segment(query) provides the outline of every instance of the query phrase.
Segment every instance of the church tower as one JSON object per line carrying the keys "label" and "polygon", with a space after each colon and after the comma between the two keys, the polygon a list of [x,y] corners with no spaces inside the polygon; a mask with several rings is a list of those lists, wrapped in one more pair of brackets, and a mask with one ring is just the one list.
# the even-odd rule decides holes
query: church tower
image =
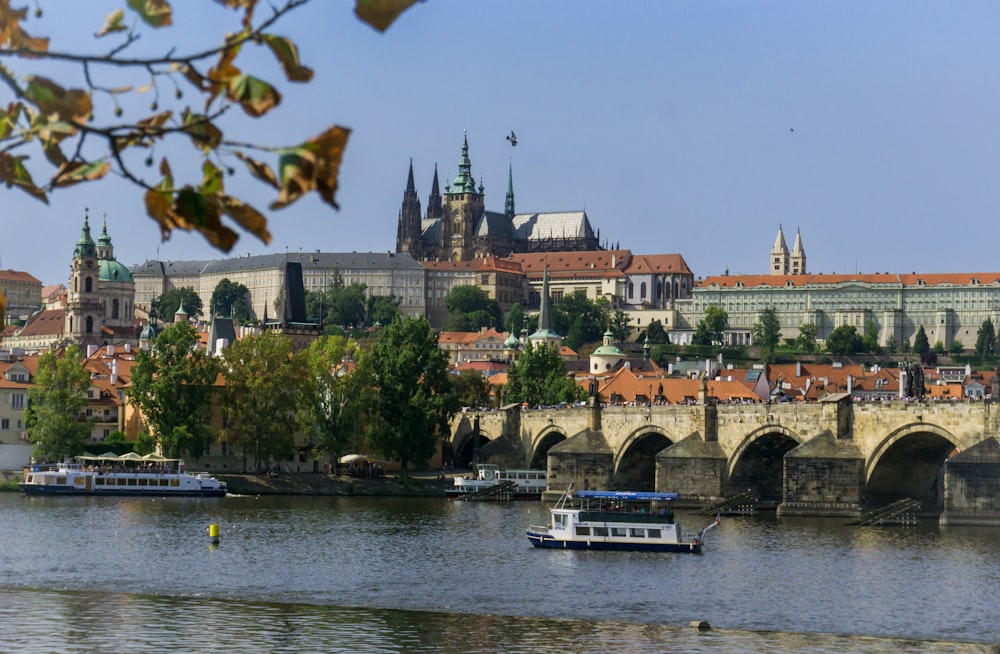
{"label": "church tower", "polygon": [[790,258],[790,274],[796,275],[803,274],[807,274],[806,263],[806,255],[803,247],[800,233],[798,229]]}
{"label": "church tower", "polygon": [[459,164],[459,171],[453,183],[446,186],[441,227],[440,258],[455,261],[467,261],[472,258],[473,246],[473,234],[476,224],[484,214],[485,206],[484,188],[481,183],[477,189],[471,170],[471,164],[468,154],[468,143],[466,135],[463,142],[462,153]]}
{"label": "church tower", "polygon": [[98,343],[101,339],[101,317],[103,309],[99,294],[99,267],[97,246],[90,235],[89,216],[85,214],[83,229],[74,251],[71,268],[65,313],[64,332],[68,338],[77,343]]}
{"label": "church tower", "polygon": [[412,158],[409,167],[408,178],[403,200],[398,219],[396,251],[402,253],[407,253],[419,260],[423,258],[421,237],[422,233],[421,214],[421,205],[415,189]]}
{"label": "church tower", "polygon": [[789,274],[789,251],[783,233],[782,227],[779,225],[778,233],[771,251],[770,275],[785,275]]}

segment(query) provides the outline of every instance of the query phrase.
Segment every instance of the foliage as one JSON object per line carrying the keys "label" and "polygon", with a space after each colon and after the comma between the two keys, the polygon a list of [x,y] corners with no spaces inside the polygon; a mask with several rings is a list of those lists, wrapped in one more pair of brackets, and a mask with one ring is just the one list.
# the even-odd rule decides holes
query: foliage
{"label": "foliage", "polygon": [[708,305],[702,318],[696,325],[695,332],[692,337],[692,344],[698,348],[709,348],[722,345],[724,332],[728,323],[728,313],[720,307]]}
{"label": "foliage", "polygon": [[939,340],[934,343],[934,351],[940,355],[945,353],[946,349],[943,341]]}
{"label": "foliage", "polygon": [[871,354],[876,355],[882,354],[882,348],[879,342],[879,337],[878,330],[875,323],[871,320],[866,321],[864,334],[862,338],[862,350]]}
{"label": "foliage", "polygon": [[900,347],[899,341],[894,335],[890,334],[886,340],[885,346],[885,350],[889,353],[893,354],[897,353]]}
{"label": "foliage", "polygon": [[229,346],[224,352],[226,388],[225,414],[229,425],[228,434],[232,442],[243,449],[244,455],[252,454],[259,467],[272,460],[287,458],[291,450],[296,432],[303,428],[307,418],[308,402],[303,402],[302,398],[308,398],[309,369],[304,360],[306,353],[292,354],[291,343],[286,336],[268,331],[242,338]]}
{"label": "foliage", "polygon": [[563,402],[573,402],[581,397],[580,390],[566,372],[565,363],[559,355],[558,345],[529,344],[510,371],[506,391],[506,402],[517,403],[527,403],[531,405],[553,405]]}
{"label": "foliage", "polygon": [[664,329],[661,322],[658,320],[654,320],[647,326],[646,335],[650,344],[654,345],[670,343],[669,335]]}
{"label": "foliage", "polygon": [[223,278],[217,285],[213,292],[210,302],[210,312],[212,316],[230,317],[239,324],[245,324],[250,321],[251,316],[250,301],[250,293],[246,286],[240,283],[233,282],[227,278]]}
{"label": "foliage", "polygon": [[842,325],[834,329],[826,341],[826,348],[829,353],[835,355],[847,356],[856,354],[862,350],[863,344],[863,339],[857,332],[856,328],[852,325]]}
{"label": "foliage", "polygon": [[[610,304],[604,297],[594,301],[588,299],[583,291],[566,294],[556,302],[552,308],[552,327],[556,333],[567,336],[563,343],[577,351],[583,344],[601,341],[604,332],[609,325],[611,312]],[[573,332],[575,337],[569,338],[573,325],[576,320],[580,321],[579,328]]]}
{"label": "foliage", "polygon": [[439,438],[449,435],[449,422],[459,408],[448,369],[448,354],[438,347],[438,336],[425,318],[399,318],[380,331],[371,349],[359,362],[359,368],[372,382],[375,392],[369,415],[368,442],[375,451],[400,461],[404,479],[410,463],[422,463],[432,456]]}
{"label": "foliage", "polygon": [[335,270],[333,276],[325,291],[307,292],[306,297],[307,314],[312,319],[323,325],[335,325],[345,328],[361,327],[364,323],[366,310],[366,286],[362,284],[356,284],[346,285],[339,270]]}
{"label": "foliage", "polygon": [[46,352],[39,360],[33,386],[28,389],[28,405],[26,411],[26,422],[29,439],[33,445],[33,456],[38,460],[57,461],[82,454],[90,431],[89,424],[81,420],[81,413],[87,403],[87,393],[90,386],[90,373],[84,368],[82,355],[75,346],[69,346],[61,358],[53,351]]}
{"label": "foliage", "polygon": [[[199,232],[218,249],[229,251],[239,235],[222,221],[225,216],[266,243],[270,240],[266,218],[254,207],[224,190],[224,176],[236,174],[223,158],[243,161],[251,177],[278,192],[271,209],[287,207],[304,195],[315,191],[325,203],[335,208],[339,169],[350,129],[333,125],[313,137],[287,147],[265,146],[227,135],[234,123],[239,127],[237,108],[252,119],[265,116],[279,105],[282,95],[276,86],[261,77],[254,46],[269,52],[288,83],[309,83],[314,72],[300,61],[296,42],[272,31],[287,14],[309,4],[310,0],[286,0],[255,17],[256,0],[222,0],[221,5],[237,12],[235,20],[207,19],[203,4],[185,3],[176,17],[220,26],[220,40],[215,44],[194,44],[187,55],[174,46],[166,52],[141,49],[147,31],[171,27],[176,19],[168,0],[130,0],[126,7],[107,15],[101,28],[74,7],[71,17],[96,38],[111,40],[102,53],[93,47],[77,53],[50,48],[50,39],[29,34],[23,25],[29,21],[27,8],[12,8],[9,0],[0,0],[0,53],[24,65],[25,71],[17,72],[12,62],[0,67],[0,77],[16,98],[0,111],[0,181],[46,203],[56,189],[103,179],[110,171],[143,190],[146,213],[157,222],[164,239],[175,229]],[[358,0],[356,15],[380,31],[386,29],[414,0]],[[175,181],[171,160],[162,155],[157,166],[159,181],[147,182],[140,170],[154,167],[156,150],[176,142],[189,142],[195,153],[193,170],[185,153],[177,155],[190,182]],[[37,185],[27,164],[30,147],[44,155],[34,159],[52,167],[47,183]],[[69,63],[63,80],[41,76],[58,69],[45,65],[52,61]],[[272,163],[250,157],[255,150],[268,154]],[[142,108],[141,94],[152,92],[152,100]],[[255,125],[247,131],[259,134],[268,130]],[[56,20],[67,20],[71,16],[62,11]],[[39,8],[33,17],[44,18]]]}
{"label": "foliage", "polygon": [[919,355],[921,363],[925,366],[936,366],[938,359],[938,354],[936,350],[930,348]]}
{"label": "foliage", "polygon": [[454,287],[449,291],[444,300],[445,306],[449,314],[443,326],[444,331],[477,331],[481,328],[502,328],[503,323],[501,310],[497,301],[489,297],[487,293],[477,286],[464,285]]}
{"label": "foliage", "polygon": [[511,308],[506,324],[506,331],[512,334],[516,337],[521,334],[522,329],[525,329],[525,314],[523,309],[519,303],[515,303]]}
{"label": "foliage", "polygon": [[964,352],[964,346],[961,341],[956,339],[951,344],[948,349],[949,354],[953,356],[961,356]]}
{"label": "foliage", "polygon": [[616,342],[623,343],[628,341],[631,334],[631,317],[627,312],[620,310],[616,310],[611,314],[609,328]]}
{"label": "foliage", "polygon": [[459,406],[476,408],[490,406],[490,387],[486,377],[478,370],[463,370],[455,378],[454,383]]}
{"label": "foliage", "polygon": [[364,375],[351,365],[358,355],[357,345],[343,337],[324,337],[313,342],[307,353],[310,383],[310,415],[313,431],[317,437],[317,449],[327,454],[335,461],[343,454],[357,432],[359,417],[366,400],[370,387]]}
{"label": "foliage", "polygon": [[996,356],[997,348],[997,333],[991,318],[987,317],[981,324],[977,333],[977,338],[975,346],[975,352],[978,357],[991,359]]}
{"label": "foliage", "polygon": [[149,351],[140,350],[136,356],[136,364],[133,369],[129,397],[140,412],[152,435],[158,438],[165,456],[177,458],[185,454],[197,459],[204,455],[216,435],[210,426],[213,389],[219,370],[218,362],[199,347],[199,336],[196,330],[186,322],[176,322],[169,325],[160,333]]}
{"label": "foliage", "polygon": [[399,307],[401,299],[394,296],[381,296],[373,295],[366,298],[366,324],[373,326],[377,324],[384,325],[390,324],[400,313]]}
{"label": "foliage", "polygon": [[808,353],[814,352],[818,347],[817,342],[818,326],[813,323],[808,323],[800,326],[797,342],[798,347]]}
{"label": "foliage", "polygon": [[922,356],[930,350],[929,340],[924,329],[923,325],[920,325],[913,341],[912,350],[915,353]]}
{"label": "foliage", "polygon": [[754,343],[760,346],[765,359],[769,361],[773,359],[775,349],[779,343],[781,326],[776,311],[772,306],[763,310],[760,314],[757,322],[753,327],[752,332],[752,336]]}
{"label": "foliage", "polygon": [[171,288],[158,297],[154,298],[151,304],[151,312],[155,314],[159,320],[166,322],[172,322],[177,311],[182,305],[189,318],[199,319],[203,313],[203,305],[200,297],[192,287]]}

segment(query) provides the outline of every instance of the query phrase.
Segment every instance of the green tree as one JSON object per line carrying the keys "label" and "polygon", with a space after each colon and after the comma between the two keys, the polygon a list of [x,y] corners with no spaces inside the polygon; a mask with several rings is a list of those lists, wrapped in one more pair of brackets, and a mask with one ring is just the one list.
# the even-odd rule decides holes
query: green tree
{"label": "green tree", "polygon": [[249,290],[242,284],[234,282],[224,277],[217,285],[213,292],[210,302],[210,311],[212,316],[232,317],[238,324],[246,324],[250,319],[251,315]]}
{"label": "green tree", "polygon": [[878,328],[872,320],[866,321],[864,334],[862,338],[862,351],[875,355],[880,355],[882,352],[882,348],[879,343],[879,337]]}
{"label": "green tree", "polygon": [[171,288],[157,298],[152,299],[151,310],[162,322],[173,322],[175,315],[182,305],[189,318],[198,319],[203,315],[203,305],[200,297],[192,287]]}
{"label": "green tree", "polygon": [[225,412],[232,441],[243,449],[245,467],[247,455],[253,455],[258,468],[273,460],[284,459],[290,453],[294,440],[294,435],[307,424],[309,403],[301,400],[308,398],[309,368],[305,360],[305,351],[292,355],[291,341],[285,336],[269,330],[236,341],[225,350],[223,372],[226,382]]}
{"label": "green tree", "polygon": [[652,320],[648,326],[646,332],[647,337],[652,345],[666,344],[670,343],[669,335],[664,329],[661,322],[658,320]]}
{"label": "green tree", "polygon": [[[155,220],[164,239],[176,228],[198,231],[218,249],[229,251],[239,235],[222,221],[225,216],[266,243],[270,240],[266,218],[255,208],[224,190],[225,169],[219,165],[227,158],[243,160],[251,177],[278,192],[271,209],[287,207],[311,191],[334,209],[340,163],[350,129],[331,125],[316,136],[286,147],[249,142],[249,136],[269,133],[266,125],[253,125],[240,134],[239,114],[261,119],[278,106],[283,95],[272,83],[256,75],[283,73],[286,83],[308,83],[314,72],[300,61],[296,42],[273,31],[289,13],[303,9],[310,1],[286,0],[272,4],[270,12],[255,11],[257,2],[224,2],[217,6],[183,3],[176,15],[169,2],[130,1],[109,16],[93,36],[103,42],[68,53],[60,43],[21,27],[30,20],[26,9],[0,1],[1,47],[6,54],[2,75],[13,99],[6,107],[0,145],[0,178],[8,188],[17,188],[44,202],[55,189],[99,180],[111,173],[134,184],[143,194],[147,214]],[[415,0],[359,2],[354,12],[359,18],[382,32]],[[194,23],[218,28],[218,42],[164,48],[162,41],[148,32],[177,25],[178,36],[195,34]],[[156,153],[167,151],[174,142],[193,147],[194,159],[183,153],[174,155],[179,177],[175,180],[170,159],[163,155],[156,166],[160,180],[146,181]],[[28,158],[36,175],[52,174],[46,185],[35,185]],[[259,58],[260,49],[274,58],[277,67]],[[86,18],[74,8],[71,20]],[[250,156],[270,156],[271,164]],[[139,94],[152,90],[152,102]]]}
{"label": "green tree", "polygon": [[611,312],[610,304],[604,297],[594,301],[589,300],[583,292],[573,292],[565,295],[553,304],[552,311],[552,327],[558,334],[568,335],[576,320],[580,320],[579,339],[567,340],[566,344],[573,349],[577,349],[584,344],[601,341],[603,334],[610,322]]}
{"label": "green tree", "polygon": [[369,400],[371,385],[363,372],[349,365],[360,355],[356,343],[340,336],[324,336],[313,342],[307,352],[309,375],[310,416],[318,450],[330,456],[335,463],[352,442],[357,431],[361,412]]}
{"label": "green tree", "polygon": [[26,412],[26,423],[29,439],[33,446],[33,455],[36,460],[57,461],[83,453],[90,430],[90,424],[81,420],[81,414],[87,403],[87,394],[91,381],[90,373],[84,368],[81,353],[75,346],[69,346],[61,357],[51,350],[40,357],[33,387],[28,388],[28,404]]}
{"label": "green tree", "polygon": [[214,386],[219,370],[218,362],[199,347],[199,335],[191,325],[185,322],[177,322],[167,326],[157,337],[149,351],[140,350],[137,354],[128,392],[130,399],[139,410],[151,434],[158,439],[166,456],[177,458],[185,454],[197,460],[203,456],[216,436],[210,425]]}
{"label": "green tree", "polygon": [[432,456],[439,438],[449,432],[449,422],[458,410],[458,402],[448,370],[448,354],[439,348],[437,335],[425,318],[399,318],[380,331],[370,351],[360,360],[359,367],[373,380],[374,398],[370,411],[367,437],[371,448],[385,456],[400,460],[404,480],[410,463],[422,463]]}
{"label": "green tree", "polygon": [[769,361],[773,359],[774,353],[780,339],[780,334],[781,326],[776,311],[772,306],[763,310],[759,315],[758,320],[752,330],[752,336],[754,343],[760,346],[765,359]]}
{"label": "green tree", "polygon": [[996,347],[997,341],[996,330],[993,322],[991,318],[987,317],[981,324],[977,333],[977,338],[975,346],[976,356],[985,359],[993,359],[996,355]]}
{"label": "green tree", "polygon": [[512,334],[516,337],[520,336],[522,330],[525,326],[525,314],[520,303],[515,303],[511,308],[506,324],[506,331]]}
{"label": "green tree", "polygon": [[456,394],[459,406],[476,408],[490,406],[490,387],[487,379],[479,370],[461,370],[454,380]]}
{"label": "green tree", "polygon": [[956,339],[951,344],[948,349],[949,354],[954,357],[961,356],[964,352],[964,346],[961,341]]}
{"label": "green tree", "polygon": [[849,356],[860,352],[863,346],[863,340],[853,325],[842,325],[834,329],[826,341],[826,348],[829,353],[833,355]]}
{"label": "green tree", "polygon": [[894,354],[898,352],[900,348],[899,340],[895,336],[891,334],[886,338],[885,351]]}
{"label": "green tree", "polygon": [[940,355],[945,353],[946,349],[943,341],[939,340],[934,343],[934,351]]}
{"label": "green tree", "polygon": [[913,341],[912,351],[918,355],[922,355],[928,352],[930,348],[929,340],[923,326],[920,325]]}
{"label": "green tree", "polygon": [[611,315],[609,328],[616,342],[623,343],[627,342],[631,334],[631,324],[632,320],[630,315],[626,312],[621,310],[614,310]]}
{"label": "green tree", "polygon": [[816,324],[812,323],[808,323],[800,326],[797,342],[798,347],[808,353],[814,352],[818,347],[817,342],[818,328]]}
{"label": "green tree", "polygon": [[567,375],[565,363],[559,354],[558,344],[547,345],[540,344],[529,344],[509,372],[506,394],[506,402],[517,403],[527,403],[531,405],[553,405],[563,402],[572,402],[580,398],[580,392],[572,378]]}
{"label": "green tree", "polygon": [[464,285],[453,287],[447,294],[444,301],[449,314],[443,325],[444,331],[477,331],[481,328],[502,328],[503,323],[501,310],[496,300],[490,298],[487,293],[477,286]]}
{"label": "green tree", "polygon": [[388,325],[400,315],[399,304],[400,306],[400,298],[393,296],[380,296],[374,295],[368,297],[366,301],[366,325],[373,326],[377,324],[384,325]]}

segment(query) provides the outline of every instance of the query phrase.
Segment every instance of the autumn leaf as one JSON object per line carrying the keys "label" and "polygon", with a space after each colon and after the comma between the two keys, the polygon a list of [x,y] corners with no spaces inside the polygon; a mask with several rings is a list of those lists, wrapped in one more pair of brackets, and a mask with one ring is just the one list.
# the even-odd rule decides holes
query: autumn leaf
{"label": "autumn leaf", "polygon": [[278,170],[280,182],[279,198],[269,206],[273,209],[279,209],[290,205],[307,192],[316,191],[327,204],[339,209],[334,197],[337,187],[337,179],[340,163],[350,130],[336,125],[322,134],[297,147],[284,149],[280,152]]}
{"label": "autumn leaf", "polygon": [[51,181],[52,187],[66,187],[80,182],[93,181],[103,178],[110,171],[110,163],[106,161],[97,161],[88,163],[79,161],[65,163],[61,166]]}
{"label": "autumn leaf", "polygon": [[267,164],[249,157],[243,151],[235,151],[235,155],[245,163],[249,171],[255,178],[268,184],[276,189],[281,188],[275,174]]}
{"label": "autumn leaf", "polygon": [[199,192],[207,196],[219,194],[224,190],[222,171],[210,161],[205,161],[202,167],[203,177]]}
{"label": "autumn leaf", "polygon": [[172,10],[169,4],[166,0],[128,0],[127,5],[133,12],[137,13],[144,22],[152,27],[157,28],[172,25]]}
{"label": "autumn leaf", "polygon": [[227,98],[240,104],[246,113],[253,117],[258,117],[269,111],[280,103],[281,95],[274,87],[260,79],[247,75],[240,75],[231,79],[227,93]]}
{"label": "autumn leaf", "polygon": [[6,110],[0,110],[0,140],[5,139],[15,130],[24,104],[17,102],[13,102],[8,105]]}
{"label": "autumn leaf", "polygon": [[94,36],[99,38],[111,33],[121,32],[127,29],[124,23],[124,9],[118,9],[105,17],[105,22],[101,29]]}
{"label": "autumn leaf", "polygon": [[287,38],[273,35],[263,35],[263,40],[278,60],[283,69],[288,80],[296,82],[309,82],[313,76],[313,70],[300,64],[296,43]]}
{"label": "autumn leaf", "polygon": [[47,78],[31,75],[26,78],[25,98],[49,118],[71,122],[84,123],[92,111],[92,106],[89,94],[82,90],[67,90]]}
{"label": "autumn leaf", "polygon": [[356,0],[355,13],[360,20],[367,23],[378,31],[383,32],[393,23],[400,14],[414,4],[418,0]]}
{"label": "autumn leaf", "polygon": [[44,191],[35,185],[27,169],[23,164],[24,156],[16,157],[7,152],[1,152],[0,157],[0,179],[8,188],[15,187],[21,189],[48,205],[47,197]]}
{"label": "autumn leaf", "polygon": [[185,132],[190,136],[196,147],[207,153],[217,147],[222,139],[222,132],[212,124],[206,116],[186,111],[183,117],[183,127]]}
{"label": "autumn leaf", "polygon": [[235,197],[221,194],[218,199],[220,209],[244,228],[258,237],[263,243],[268,244],[271,240],[271,235],[267,229],[267,220],[259,211]]}
{"label": "autumn leaf", "polygon": [[234,35],[228,35],[225,40],[224,47],[219,54],[219,62],[209,70],[204,80],[210,93],[205,104],[207,109],[219,94],[230,89],[233,80],[243,72],[232,63],[240,50],[240,45],[236,44],[238,38],[245,36],[248,30],[244,29],[242,33]]}

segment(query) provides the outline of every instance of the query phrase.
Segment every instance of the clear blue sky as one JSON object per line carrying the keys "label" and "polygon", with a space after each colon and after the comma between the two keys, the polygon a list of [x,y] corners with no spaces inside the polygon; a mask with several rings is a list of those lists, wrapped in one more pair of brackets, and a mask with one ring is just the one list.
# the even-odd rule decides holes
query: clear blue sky
{"label": "clear blue sky", "polygon": [[[487,208],[502,212],[508,165],[512,165],[518,212],[585,210],[603,239],[640,254],[682,253],[696,276],[767,272],[768,254],[780,223],[791,246],[797,228],[802,232],[810,272],[949,272],[998,270],[995,260],[1000,200],[1000,2],[925,2],[920,0],[543,2],[532,0],[431,0],[413,7],[382,35],[353,17],[353,3],[316,0],[274,30],[298,40],[304,62],[317,70],[312,84],[294,87],[282,82],[285,100],[271,117],[234,121],[227,136],[277,145],[299,142],[335,123],[353,128],[340,176],[339,213],[311,197],[279,212],[267,212],[274,240],[267,246],[244,233],[232,253],[392,250],[409,160],[413,159],[417,189],[424,206],[436,163],[443,183],[456,174],[464,130],[468,131],[473,175],[486,186]],[[127,266],[157,257],[168,260],[224,257],[200,237],[177,232],[162,244],[155,224],[145,216],[141,191],[115,179],[56,192],[47,207],[16,190],[5,190],[0,266],[29,272],[47,284],[65,281],[86,206],[97,234],[105,212],[118,259]],[[234,14],[207,2],[175,1],[175,27],[140,42],[155,50],[173,42],[182,53],[210,45]],[[27,22],[28,31],[68,39],[51,47],[92,46],[87,36],[98,29],[104,16],[123,2],[45,2],[45,18]],[[273,194],[250,181],[242,168],[227,187],[264,210]],[[175,168],[197,161],[187,146],[171,150]],[[515,149],[503,138],[513,129],[520,140]]]}

